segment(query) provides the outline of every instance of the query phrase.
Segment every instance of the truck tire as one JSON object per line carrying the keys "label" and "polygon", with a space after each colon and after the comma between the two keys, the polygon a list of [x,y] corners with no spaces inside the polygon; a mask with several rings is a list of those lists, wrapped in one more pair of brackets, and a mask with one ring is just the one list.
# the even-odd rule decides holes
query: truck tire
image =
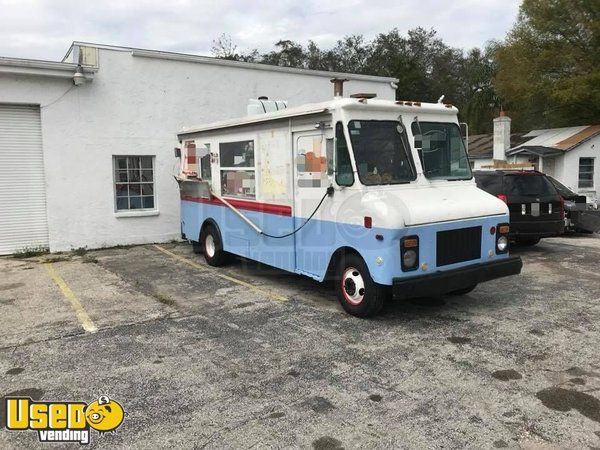
{"label": "truck tire", "polygon": [[229,258],[229,254],[223,250],[223,248],[221,236],[217,228],[213,225],[209,224],[202,231],[200,238],[201,247],[207,264],[217,267],[226,264]]}
{"label": "truck tire", "polygon": [[361,317],[370,317],[376,315],[382,308],[385,300],[389,295],[389,289],[374,282],[370,275],[368,268],[364,261],[360,256],[353,254],[346,254],[340,258],[337,266],[335,282],[338,299],[346,312],[354,316]]}
{"label": "truck tire", "polygon": [[192,245],[193,253],[197,254],[201,254],[202,252],[202,247],[200,242],[196,241],[191,241]]}
{"label": "truck tire", "polygon": [[473,291],[477,286],[477,284],[474,284],[474,285],[466,287],[467,288],[460,289],[453,291],[449,292],[448,295],[456,296],[460,295],[464,295],[469,293]]}

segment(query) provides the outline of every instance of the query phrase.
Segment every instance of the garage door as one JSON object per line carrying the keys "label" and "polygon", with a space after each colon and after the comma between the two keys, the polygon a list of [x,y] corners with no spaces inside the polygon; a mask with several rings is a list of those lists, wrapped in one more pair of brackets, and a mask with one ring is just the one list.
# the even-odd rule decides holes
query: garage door
{"label": "garage door", "polygon": [[0,104],[0,254],[10,254],[26,249],[48,247],[48,228],[47,223],[40,112],[39,107]]}

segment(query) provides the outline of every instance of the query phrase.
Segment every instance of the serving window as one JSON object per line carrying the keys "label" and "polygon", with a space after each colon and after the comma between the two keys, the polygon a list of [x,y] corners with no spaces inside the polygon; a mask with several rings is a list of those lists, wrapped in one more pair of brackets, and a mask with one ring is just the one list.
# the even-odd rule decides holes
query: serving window
{"label": "serving window", "polygon": [[236,197],[256,199],[255,160],[254,140],[247,141],[239,141],[219,144],[219,153],[221,184],[221,195],[231,197]]}

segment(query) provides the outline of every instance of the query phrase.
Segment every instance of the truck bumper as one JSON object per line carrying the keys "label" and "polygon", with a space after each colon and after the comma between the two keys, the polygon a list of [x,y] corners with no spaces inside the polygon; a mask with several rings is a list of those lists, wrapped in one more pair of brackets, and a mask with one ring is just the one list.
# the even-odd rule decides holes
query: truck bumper
{"label": "truck bumper", "polygon": [[516,238],[522,237],[527,238],[539,238],[559,235],[564,233],[564,220],[543,221],[510,221],[510,238]]}
{"label": "truck bumper", "polygon": [[479,283],[502,277],[519,274],[522,267],[521,257],[515,256],[492,262],[476,264],[460,268],[416,277],[393,278],[393,299],[403,299],[421,297],[430,297],[444,294],[469,287]]}

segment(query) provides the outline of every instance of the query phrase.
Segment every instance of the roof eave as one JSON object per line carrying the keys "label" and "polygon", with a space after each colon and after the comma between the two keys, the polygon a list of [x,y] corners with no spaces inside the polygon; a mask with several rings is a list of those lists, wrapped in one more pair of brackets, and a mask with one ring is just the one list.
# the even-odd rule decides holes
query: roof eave
{"label": "roof eave", "polygon": [[[50,61],[15,58],[0,57],[0,73],[7,74],[51,77],[60,78],[72,78],[78,66],[76,64]],[[82,68],[85,78],[92,79],[94,74],[98,69],[85,66]]]}
{"label": "roof eave", "polygon": [[361,81],[369,81],[385,83],[395,83],[399,81],[398,78],[336,72],[332,72],[279,66],[247,62],[228,60],[196,55],[159,51],[139,49],[131,49],[132,56],[196,63],[243,68],[258,70],[300,74],[333,78],[346,78],[350,80]]}

